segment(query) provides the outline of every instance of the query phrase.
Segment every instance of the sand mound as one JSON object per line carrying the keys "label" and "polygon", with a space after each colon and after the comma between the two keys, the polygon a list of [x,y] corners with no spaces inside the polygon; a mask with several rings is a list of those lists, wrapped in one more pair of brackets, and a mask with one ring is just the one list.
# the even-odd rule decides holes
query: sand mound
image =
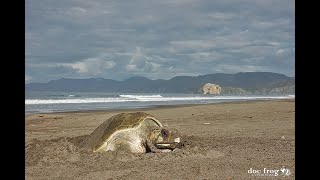
{"label": "sand mound", "polygon": [[80,160],[80,154],[78,148],[69,140],[65,138],[60,138],[56,139],[43,141],[33,140],[25,147],[26,156],[25,161],[26,159],[26,165],[32,166],[38,164],[36,163],[49,164],[60,163],[71,162],[75,162]]}
{"label": "sand mound", "polygon": [[222,153],[209,148],[204,145],[199,138],[190,137],[186,136],[182,138],[185,139],[184,146],[180,149],[175,149],[174,151],[167,153],[157,153],[135,154],[118,151],[109,152],[103,153],[93,153],[90,149],[80,148],[81,142],[88,136],[77,136],[79,137],[65,138],[60,138],[42,141],[34,139],[29,143],[25,146],[26,156],[26,166],[33,166],[38,164],[45,165],[60,163],[73,163],[81,161],[91,162],[94,159],[95,162],[104,161],[123,161],[121,162],[133,161],[137,159],[146,160],[164,160],[176,158],[176,159],[187,158],[215,158],[219,157],[223,155]]}
{"label": "sand mound", "polygon": [[[132,178],[134,177],[140,179],[139,174],[145,177],[142,179],[156,178],[142,173],[138,167],[145,167],[154,168],[163,171],[165,174],[166,168],[161,167],[166,165],[169,169],[168,163],[173,164],[177,162],[187,164],[185,163],[192,159],[198,159],[199,162],[202,159],[208,159],[217,158],[224,155],[220,152],[205,146],[205,143],[199,143],[201,138],[202,137],[184,137],[186,140],[183,147],[167,153],[156,153],[136,154],[119,151],[115,151],[102,153],[93,153],[90,149],[82,148],[80,147],[82,141],[87,136],[80,136],[76,137],[60,138],[42,141],[34,139],[27,144],[25,148],[26,156],[25,160],[26,166],[26,174],[28,178],[34,179],[45,176],[44,173],[50,169],[52,172],[49,179],[63,178],[66,179],[70,178],[85,179],[103,179],[109,177]],[[172,174],[175,170],[171,168]],[[55,171],[55,169],[59,169],[59,171]]]}

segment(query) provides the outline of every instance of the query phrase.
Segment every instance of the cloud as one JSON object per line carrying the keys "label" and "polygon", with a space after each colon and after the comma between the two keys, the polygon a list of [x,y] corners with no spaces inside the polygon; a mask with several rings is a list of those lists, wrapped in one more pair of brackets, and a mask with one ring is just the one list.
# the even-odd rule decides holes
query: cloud
{"label": "cloud", "polygon": [[182,50],[199,49],[205,49],[217,47],[217,45],[214,41],[206,40],[182,40],[180,41],[171,41],[170,43],[173,47],[174,48],[178,50]]}
{"label": "cloud", "polygon": [[[293,55],[295,50],[293,49],[295,48],[281,48],[277,50],[276,49],[275,55],[277,56],[281,59],[286,59],[284,58],[286,57],[291,56]],[[285,57],[283,58],[280,57]]]}
{"label": "cloud", "polygon": [[106,70],[111,69],[116,66],[115,62],[97,58],[90,58],[79,62],[71,63],[61,63],[56,65],[65,67],[70,68],[80,74],[90,74],[95,75],[103,73]]}
{"label": "cloud", "polygon": [[249,66],[247,65],[243,66],[245,65],[239,65],[225,64],[221,64],[223,65],[218,65],[216,68],[218,72],[228,72],[232,73],[243,72],[253,72],[261,70],[263,71],[263,67],[250,65]]}
{"label": "cloud", "polygon": [[252,71],[267,70],[294,76],[295,21],[295,2],[291,0],[270,0],[266,1],[246,0],[219,0],[215,1],[207,0],[165,0],[161,1],[139,0],[134,1],[126,0],[121,1],[77,0],[59,1],[55,2],[48,0],[26,0],[26,25],[25,29],[26,43],[26,70],[32,78],[30,82],[46,81],[59,78],[100,77],[122,79],[135,75],[140,75],[155,79],[161,78],[168,79],[173,76],[190,74],[195,75],[220,72],[229,73],[244,70]]}
{"label": "cloud", "polygon": [[25,75],[25,82],[29,82],[31,79],[32,81],[32,77],[28,75]]}
{"label": "cloud", "polygon": [[153,62],[154,60],[153,58],[146,55],[141,47],[136,47],[136,49],[135,53],[132,53],[128,64],[126,66],[126,70],[136,72],[154,72],[160,69],[161,65],[155,62]]}

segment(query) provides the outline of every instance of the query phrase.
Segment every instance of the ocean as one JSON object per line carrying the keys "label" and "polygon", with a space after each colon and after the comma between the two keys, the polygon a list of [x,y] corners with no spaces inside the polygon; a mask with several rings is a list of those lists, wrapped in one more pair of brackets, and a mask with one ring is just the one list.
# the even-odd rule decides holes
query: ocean
{"label": "ocean", "polygon": [[26,92],[25,99],[25,113],[28,114],[40,113],[61,112],[91,110],[99,110],[122,109],[129,109],[153,107],[164,105],[202,104],[237,101],[260,100],[283,99],[293,98],[295,97],[294,95],[280,96],[232,96],[214,95],[192,94],[187,94],[165,93],[161,94],[139,93],[130,93],[126,94],[120,93],[90,92]]}

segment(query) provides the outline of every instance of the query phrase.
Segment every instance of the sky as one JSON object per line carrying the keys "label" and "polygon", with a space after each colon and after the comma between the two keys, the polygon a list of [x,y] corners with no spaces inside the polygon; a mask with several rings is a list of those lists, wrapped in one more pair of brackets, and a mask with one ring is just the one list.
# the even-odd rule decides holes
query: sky
{"label": "sky", "polygon": [[134,76],[142,76],[152,79],[169,79],[175,76],[193,76],[216,73],[259,72],[272,72],[284,74],[291,77],[295,76],[295,0],[289,0],[155,0],[61,0],[57,1],[47,0],[25,0],[25,66],[26,70],[25,82],[45,82],[62,78],[92,78],[99,77],[109,79],[122,80]]}

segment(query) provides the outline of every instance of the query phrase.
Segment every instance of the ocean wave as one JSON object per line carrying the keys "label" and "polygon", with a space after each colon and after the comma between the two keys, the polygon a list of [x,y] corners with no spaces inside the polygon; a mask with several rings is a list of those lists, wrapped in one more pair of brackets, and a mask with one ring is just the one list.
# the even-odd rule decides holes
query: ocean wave
{"label": "ocean wave", "polygon": [[293,98],[294,100],[295,96],[296,95],[288,95],[289,98]]}
{"label": "ocean wave", "polygon": [[198,101],[221,100],[248,100],[271,99],[285,99],[292,98],[292,96],[213,96],[207,97],[203,96],[181,97],[163,97],[160,95],[120,95],[120,97],[116,98],[86,98],[64,99],[26,99],[25,102],[26,105],[47,104],[72,104],[95,103],[105,103],[128,102],[150,102],[171,101]]}
{"label": "ocean wave", "polygon": [[132,98],[136,99],[143,98],[161,98],[164,96],[158,95],[119,95],[119,97],[128,98]]}
{"label": "ocean wave", "polygon": [[118,102],[122,102],[133,101],[133,100],[118,98],[84,98],[82,99],[26,99],[25,102],[26,105],[39,104],[76,104],[81,103],[79,104],[86,103],[99,103]]}

